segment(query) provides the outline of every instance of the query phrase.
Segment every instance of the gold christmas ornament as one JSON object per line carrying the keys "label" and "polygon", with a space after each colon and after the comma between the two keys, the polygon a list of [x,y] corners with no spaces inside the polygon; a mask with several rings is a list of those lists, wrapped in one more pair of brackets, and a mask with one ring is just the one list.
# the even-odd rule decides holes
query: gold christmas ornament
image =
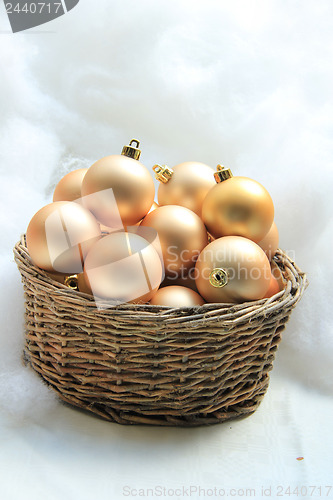
{"label": "gold christmas ornament", "polygon": [[155,248],[144,239],[136,234],[124,232],[115,232],[102,238],[92,247],[85,260],[84,271],[84,278],[88,287],[92,290],[95,297],[109,300],[113,304],[146,302],[150,300],[156,292],[162,280],[163,274],[162,262]]}
{"label": "gold christmas ornament", "polygon": [[67,277],[67,275],[65,274],[54,272],[46,272],[47,275],[53,280],[58,282],[62,284],[64,284],[65,280]]}
{"label": "gold christmas ornament", "polygon": [[86,281],[84,277],[84,273],[82,272],[77,275],[77,279],[78,281],[77,285],[78,287],[78,291],[89,295],[92,295],[92,291],[89,284]]}
{"label": "gold christmas ornament", "polygon": [[81,192],[82,182],[84,177],[88,170],[87,168],[81,168],[68,173],[59,181],[55,189],[53,196],[53,202],[62,201],[76,201],[81,199]]}
{"label": "gold christmas ornament", "polygon": [[[126,226],[135,225],[147,214],[153,203],[155,191],[153,179],[145,166],[138,161],[139,156],[138,149],[131,146],[125,146],[122,155],[113,155],[100,159],[89,168],[83,180],[82,187],[83,204],[92,212],[101,224],[108,227],[121,229],[122,225]],[[138,141],[134,141],[138,146]]]}
{"label": "gold christmas ornament", "polygon": [[140,226],[150,227],[156,230],[160,241],[163,257],[166,275],[182,273],[194,266],[196,260],[203,248],[207,245],[208,241],[207,233],[204,225],[200,218],[193,212],[187,208],[175,205],[167,205],[156,209],[145,217]]}
{"label": "gold christmas ornament", "polygon": [[270,261],[271,260],[275,254],[279,244],[279,235],[277,227],[274,221],[268,233],[265,236],[258,244],[265,252]]}
{"label": "gold christmas ornament", "polygon": [[68,274],[74,274],[83,270],[83,260],[92,246],[101,235],[99,224],[90,212],[77,203],[69,202],[54,202],[42,208],[34,215],[29,224],[26,235],[27,247],[30,255],[35,265],[47,271]]}
{"label": "gold christmas ornament", "polygon": [[153,168],[156,177],[160,182],[158,190],[158,201],[161,206],[166,205],[179,205],[187,208],[191,210],[201,217],[202,207],[203,202],[209,190],[215,186],[214,175],[214,170],[210,167],[202,163],[189,161],[178,164],[171,169],[165,165],[155,165]]}
{"label": "gold christmas ornament", "polygon": [[170,275],[166,276],[161,285],[161,287],[170,286],[180,286],[184,287],[189,288],[197,292],[198,292],[196,284],[194,277],[194,273],[195,269],[194,267],[189,270],[187,270],[182,274],[178,272],[170,273]]}
{"label": "gold christmas ornament", "polygon": [[197,261],[195,269],[195,276],[197,288],[201,296],[209,302],[226,303],[234,303],[255,300],[263,298],[268,289],[271,278],[271,273],[270,264],[266,255],[262,249],[254,242],[243,237],[235,236],[227,236],[215,240],[208,245],[202,252]]}
{"label": "gold christmas ornament", "polygon": [[183,286],[167,286],[163,288],[160,288],[151,300],[150,303],[154,305],[168,306],[173,308],[184,307],[190,307],[203,305],[204,301],[200,295],[196,292],[191,289],[187,288]]}
{"label": "gold christmas ornament", "polygon": [[[155,202],[154,202],[147,215],[153,211],[160,206]],[[142,220],[140,222],[135,225],[139,226],[141,224]]]}
{"label": "gold christmas ornament", "polygon": [[278,282],[276,278],[275,278],[272,273],[268,290],[267,291],[263,298],[269,298],[271,297],[280,291],[280,287]]}
{"label": "gold christmas ornament", "polygon": [[231,171],[220,165],[218,165],[215,175],[215,179],[217,183],[208,193],[203,203],[202,210],[202,218],[209,232],[215,238],[232,235],[242,236],[257,242],[261,241],[269,230],[273,222],[274,214],[274,208],[272,200],[267,190],[258,182],[250,178],[237,176],[233,177]]}
{"label": "gold christmas ornament", "polygon": [[[109,233],[113,232],[113,229],[109,227],[102,225],[101,226],[101,232],[105,234],[109,234]],[[160,206],[155,202],[153,202],[153,204],[148,213],[152,212],[154,210]],[[142,219],[136,224],[134,225],[139,226],[141,223],[143,219]]]}

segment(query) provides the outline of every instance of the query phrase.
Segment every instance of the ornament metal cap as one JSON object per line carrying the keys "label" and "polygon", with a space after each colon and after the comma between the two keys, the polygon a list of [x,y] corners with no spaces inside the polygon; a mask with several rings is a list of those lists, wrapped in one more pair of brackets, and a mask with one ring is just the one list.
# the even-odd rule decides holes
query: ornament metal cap
{"label": "ornament metal cap", "polygon": [[78,276],[76,275],[70,275],[65,278],[64,283],[67,287],[73,290],[78,290]]}
{"label": "ornament metal cap", "polygon": [[226,270],[221,268],[216,268],[210,273],[209,277],[209,281],[212,286],[216,288],[221,288],[227,285],[229,280],[228,274]]}
{"label": "ornament metal cap", "polygon": [[154,169],[156,179],[163,183],[166,183],[171,179],[174,172],[171,168],[166,165],[161,165],[157,164],[153,166],[153,171]]}
{"label": "ornament metal cap", "polygon": [[[132,139],[129,144],[129,145],[124,146],[121,154],[136,160],[139,160],[141,155],[141,150],[139,149],[140,143],[137,139]],[[135,143],[135,147],[131,144]]]}
{"label": "ornament metal cap", "polygon": [[230,169],[220,164],[218,165],[217,166],[217,170],[214,174],[215,181],[218,183],[222,182],[232,177],[233,177],[233,175]]}

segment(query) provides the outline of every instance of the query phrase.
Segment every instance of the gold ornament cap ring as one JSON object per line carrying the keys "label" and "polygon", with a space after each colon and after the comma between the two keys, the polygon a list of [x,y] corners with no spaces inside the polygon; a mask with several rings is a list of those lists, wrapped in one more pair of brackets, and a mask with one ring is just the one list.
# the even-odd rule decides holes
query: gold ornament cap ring
{"label": "gold ornament cap ring", "polygon": [[218,165],[217,166],[217,170],[214,174],[215,181],[218,183],[220,183],[232,177],[233,177],[233,175],[230,169],[220,164]]}
{"label": "gold ornament cap ring", "polygon": [[78,277],[75,273],[75,275],[71,275],[66,277],[64,283],[67,287],[73,290],[78,290]]}
{"label": "gold ornament cap ring", "polygon": [[[129,144],[129,145],[124,146],[121,154],[130,158],[137,160],[139,160],[141,155],[141,150],[139,149],[140,143],[137,139],[132,139]],[[132,145],[135,144],[135,146]]]}
{"label": "gold ornament cap ring", "polygon": [[210,284],[214,287],[217,288],[221,288],[227,285],[229,281],[229,279],[228,274],[226,270],[222,268],[216,268],[210,273],[209,280]]}
{"label": "gold ornament cap ring", "polygon": [[163,183],[167,183],[172,177],[174,172],[172,168],[171,168],[166,165],[161,165],[157,164],[153,166],[153,171],[154,169],[156,179]]}

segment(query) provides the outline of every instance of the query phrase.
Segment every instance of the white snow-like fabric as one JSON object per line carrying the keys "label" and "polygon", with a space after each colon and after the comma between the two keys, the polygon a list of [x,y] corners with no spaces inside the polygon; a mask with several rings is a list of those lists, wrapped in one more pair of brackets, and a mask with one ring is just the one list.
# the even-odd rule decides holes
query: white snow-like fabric
{"label": "white snow-like fabric", "polygon": [[[12,34],[2,5],[0,5],[0,203],[1,209],[0,268],[1,272],[0,393],[0,415],[5,428],[9,425],[11,438],[18,448],[26,440],[24,452],[33,456],[41,441],[52,448],[52,431],[67,449],[68,468],[80,451],[85,455],[83,467],[89,467],[89,444],[97,433],[102,457],[112,461],[99,498],[124,498],[120,485],[126,482],[121,468],[139,456],[138,449],[146,450],[140,458],[157,476],[140,466],[132,476],[150,485],[165,481],[175,467],[178,474],[169,487],[185,480],[213,486],[224,469],[230,485],[252,483],[259,487],[260,477],[253,474],[256,463],[275,470],[274,484],[290,482],[308,484],[328,479],[327,469],[333,446],[327,415],[332,413],[333,372],[332,283],[333,208],[332,29],[333,3],[329,0],[286,1],[262,0],[207,1],[123,0],[118,2],[81,0],[77,7],[59,19],[26,33]],[[192,159],[215,167],[219,162],[229,166],[235,175],[250,176],[265,185],[274,200],[281,247],[291,253],[302,270],[307,271],[310,285],[288,324],[277,357],[267,400],[249,420],[208,430],[123,430],[65,408],[32,371],[20,362],[23,345],[23,291],[12,255],[12,248],[36,211],[51,200],[55,185],[67,171],[87,166],[106,155],[117,154],[132,137],[141,140],[143,162],[149,169],[156,163],[175,164]],[[158,457],[170,443],[174,444],[169,467],[163,458],[164,469],[152,462],[156,444]],[[99,433],[108,434],[108,445],[120,448],[120,462],[107,451]],[[68,498],[77,498],[68,471],[62,470]],[[85,476],[80,498],[89,498],[95,481]],[[37,462],[43,471],[45,484],[56,480],[39,456]],[[313,465],[295,461],[297,452],[313,454]],[[22,473],[28,483],[25,499],[34,493],[28,467]],[[44,499],[58,499],[62,491],[60,486]],[[17,498],[8,481],[5,498]],[[117,483],[112,497],[109,482],[111,475]],[[49,453],[50,462],[56,467],[57,458]],[[276,442],[277,426],[283,443]],[[211,470],[203,460],[214,460]],[[229,426],[237,433],[228,438]],[[99,451],[95,442],[93,461]],[[276,454],[275,459],[267,449],[271,447]],[[248,437],[254,431],[258,441]],[[7,455],[0,451],[4,465]],[[236,475],[239,466],[243,475]]]}

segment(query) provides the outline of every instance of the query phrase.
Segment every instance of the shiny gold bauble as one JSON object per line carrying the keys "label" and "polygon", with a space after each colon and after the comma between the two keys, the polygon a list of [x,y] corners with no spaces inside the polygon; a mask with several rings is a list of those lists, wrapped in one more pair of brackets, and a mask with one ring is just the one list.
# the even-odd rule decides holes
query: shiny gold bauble
{"label": "shiny gold bauble", "polygon": [[239,236],[228,236],[217,239],[208,245],[200,255],[196,263],[195,274],[196,284],[199,292],[202,297],[209,302],[216,303],[235,303],[260,299],[264,296],[268,289],[271,278],[271,273],[270,264],[265,253],[257,244],[250,240]]}
{"label": "shiny gold bauble", "polygon": [[202,221],[195,213],[184,207],[173,205],[159,207],[145,217],[141,224],[144,227],[150,227],[156,230],[160,241],[166,274],[169,275],[181,272],[194,266],[195,262],[203,248],[207,245],[208,239],[206,230]]}
{"label": "shiny gold bauble", "polygon": [[274,208],[272,200],[267,190],[259,183],[249,178],[243,177],[232,177],[215,185],[208,193],[203,203],[202,212],[202,218],[209,232],[216,238],[231,235],[236,235],[245,237],[257,242],[261,241],[269,230],[272,224],[274,216]]}
{"label": "shiny gold bauble", "polygon": [[271,260],[275,254],[279,244],[279,235],[277,227],[274,221],[270,229],[266,235],[258,244],[265,252],[270,261]]}
{"label": "shiny gold bauble", "polygon": [[155,248],[144,239],[136,234],[124,232],[115,232],[102,238],[92,247],[85,260],[84,271],[84,277],[87,284],[91,289],[95,297],[110,300],[113,304],[146,302],[150,300],[156,292],[162,280],[163,274],[162,262]]}
{"label": "shiny gold bauble", "polygon": [[278,282],[276,278],[275,278],[272,273],[270,282],[269,287],[263,298],[269,298],[276,294],[280,291],[280,287]]}
{"label": "shiny gold bauble", "polygon": [[190,307],[203,305],[204,301],[200,295],[194,291],[190,289],[183,286],[166,286],[165,288],[160,288],[151,300],[150,303],[154,305],[168,306],[173,308],[184,307]]}
{"label": "shiny gold bauble", "polygon": [[[147,214],[153,203],[155,191],[153,179],[146,167],[138,161],[123,155],[113,155],[104,158],[93,164],[89,169],[83,180],[82,187],[83,204],[93,213],[100,223],[108,227],[120,229],[119,220],[119,214],[124,226],[136,224]],[[116,202],[116,210],[113,202],[112,192]]]}
{"label": "shiny gold bauble", "polygon": [[55,189],[53,196],[53,202],[62,201],[74,201],[78,200],[80,203],[81,197],[81,188],[83,179],[88,170],[87,168],[81,168],[68,173],[60,180]]}
{"label": "shiny gold bauble", "polygon": [[44,207],[37,212],[31,220],[26,233],[27,247],[30,255],[35,265],[47,271],[56,272],[66,274],[74,274],[83,270],[83,260],[92,246],[101,235],[99,225],[91,213],[80,205],[73,202],[54,202]]}
{"label": "shiny gold bauble", "polygon": [[202,205],[205,198],[209,190],[215,186],[214,171],[211,167],[199,162],[184,162],[172,167],[173,172],[171,178],[166,182],[161,182],[158,189],[158,201],[160,205],[179,205],[187,208],[191,210],[201,217]]}

